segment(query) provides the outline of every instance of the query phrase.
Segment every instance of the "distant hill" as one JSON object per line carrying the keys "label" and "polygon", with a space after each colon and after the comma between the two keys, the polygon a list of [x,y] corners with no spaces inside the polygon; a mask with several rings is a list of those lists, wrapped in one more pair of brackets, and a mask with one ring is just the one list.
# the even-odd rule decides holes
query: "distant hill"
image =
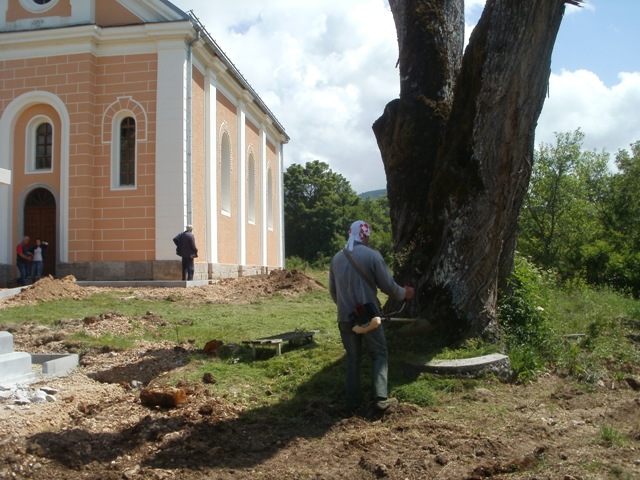
{"label": "distant hill", "polygon": [[359,195],[360,198],[364,199],[368,198],[375,199],[382,196],[386,196],[387,194],[387,190],[385,189],[380,189],[378,190],[374,190],[361,193]]}

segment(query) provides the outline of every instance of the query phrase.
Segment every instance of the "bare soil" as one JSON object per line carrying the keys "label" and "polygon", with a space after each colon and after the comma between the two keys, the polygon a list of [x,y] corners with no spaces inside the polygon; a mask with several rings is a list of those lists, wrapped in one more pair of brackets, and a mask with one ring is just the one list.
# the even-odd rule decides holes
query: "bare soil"
{"label": "bare soil", "polygon": [[[489,380],[480,388],[451,394],[437,407],[425,408],[403,403],[377,418],[343,417],[334,408],[330,398],[326,404],[310,403],[302,414],[306,427],[290,419],[286,402],[272,409],[270,422],[255,421],[256,415],[234,400],[234,392],[217,392],[204,384],[180,385],[187,395],[187,401],[176,408],[154,408],[141,404],[139,385],[147,385],[189,362],[190,344],[139,342],[132,351],[88,351],[81,356],[81,366],[68,377],[39,379],[28,387],[34,391],[43,386],[56,390],[54,402],[22,406],[0,401],[0,478],[101,479],[341,479],[598,479],[640,479],[640,365],[629,365],[623,378],[609,378],[590,386],[549,374],[527,385],[518,385]],[[279,271],[267,277],[227,280],[211,286],[185,289],[140,288],[123,290],[122,295],[213,303],[241,303],[278,293],[294,296],[322,286],[299,272]],[[91,334],[127,332],[132,320],[107,312],[95,318],[69,320],[54,331],[32,324],[11,327],[16,351],[60,353],[74,350],[67,337],[79,329]],[[44,279],[15,297],[0,299],[0,309],[64,297],[80,298],[101,288],[77,286],[72,276],[61,280]],[[163,321],[151,312],[135,320],[151,328]]]}

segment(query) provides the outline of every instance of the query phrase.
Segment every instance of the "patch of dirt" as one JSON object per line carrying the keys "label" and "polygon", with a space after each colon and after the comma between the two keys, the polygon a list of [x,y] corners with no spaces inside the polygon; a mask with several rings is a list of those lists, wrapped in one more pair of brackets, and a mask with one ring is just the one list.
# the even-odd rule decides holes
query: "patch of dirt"
{"label": "patch of dirt", "polygon": [[[191,344],[139,342],[130,350],[116,352],[96,350],[82,352],[80,367],[67,377],[39,379],[28,387],[31,392],[46,386],[56,401],[22,406],[0,400],[0,478],[111,479],[339,479],[566,479],[640,478],[640,365],[630,365],[622,378],[608,379],[590,387],[547,374],[530,385],[515,385],[486,380],[482,388],[450,393],[448,400],[437,407],[425,408],[403,403],[379,418],[341,417],[331,397],[324,403],[309,403],[299,415],[306,427],[290,420],[293,404],[287,399],[259,411],[271,420],[257,423],[255,412],[247,412],[234,390],[216,391],[215,379],[205,378],[192,385],[176,385],[184,390],[188,401],[173,409],[149,407],[140,403],[140,388],[161,383],[163,374],[185,367],[191,353]],[[322,287],[300,272],[279,271],[266,277],[228,280],[210,286],[185,289],[143,288],[116,289],[125,297],[173,299],[207,303],[246,303],[273,294],[295,295]],[[80,330],[91,336],[107,332],[122,334],[133,328],[152,329],[164,321],[151,312],[134,319],[107,312],[99,316],[65,321],[54,330],[32,324],[12,326],[16,351],[55,353],[77,349],[68,337]],[[72,276],[60,280],[44,279],[14,297],[0,299],[0,309],[63,297],[80,298],[102,288],[77,286]]]}
{"label": "patch of dirt", "polygon": [[269,297],[277,293],[288,297],[323,288],[317,281],[297,270],[273,270],[270,274],[263,276],[242,277],[235,279],[224,279],[210,285],[186,288],[167,288],[157,287],[135,288],[109,287],[84,287],[77,285],[75,277],[71,275],[58,280],[50,276],[41,279],[14,296],[0,299],[0,309],[18,305],[26,305],[63,298],[80,299],[100,291],[113,290],[122,292],[123,298],[158,299],[167,299],[177,301],[187,300],[191,303],[218,303],[245,304],[253,302],[262,297]]}

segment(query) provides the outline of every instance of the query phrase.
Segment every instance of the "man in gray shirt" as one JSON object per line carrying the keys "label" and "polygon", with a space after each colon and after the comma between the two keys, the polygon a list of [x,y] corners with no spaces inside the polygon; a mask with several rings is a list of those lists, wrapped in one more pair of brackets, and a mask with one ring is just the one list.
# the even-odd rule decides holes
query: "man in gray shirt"
{"label": "man in gray shirt", "polygon": [[371,232],[369,225],[363,221],[356,221],[350,226],[349,239],[344,249],[338,252],[331,260],[329,282],[330,293],[337,306],[337,318],[342,341],[346,354],[346,392],[347,410],[354,414],[360,406],[361,399],[360,384],[360,372],[363,347],[363,342],[372,360],[372,384],[374,408],[379,411],[384,411],[390,406],[397,404],[397,400],[388,398],[387,380],[388,366],[388,358],[386,340],[382,325],[365,334],[358,334],[352,331],[353,323],[348,319],[356,306],[370,304],[381,314],[377,293],[378,288],[395,300],[411,299],[414,295],[414,289],[408,286],[402,287],[396,284],[381,254],[367,246]]}

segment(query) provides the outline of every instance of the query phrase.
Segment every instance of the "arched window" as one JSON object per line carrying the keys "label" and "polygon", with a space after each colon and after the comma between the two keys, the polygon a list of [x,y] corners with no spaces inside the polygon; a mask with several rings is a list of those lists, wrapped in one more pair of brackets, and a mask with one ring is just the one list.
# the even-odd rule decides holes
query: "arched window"
{"label": "arched window", "polygon": [[52,166],[53,140],[53,132],[52,125],[47,122],[38,125],[35,132],[35,170],[50,170]]}
{"label": "arched window", "polygon": [[111,184],[113,189],[131,189],[136,187],[137,141],[137,131],[136,120],[130,111],[122,111],[113,116],[112,123],[111,152]]}
{"label": "arched window", "polygon": [[230,215],[231,213],[231,149],[229,135],[225,132],[222,136],[221,147],[221,208],[223,213]]}
{"label": "arched window", "polygon": [[20,0],[20,4],[28,11],[34,13],[41,13],[46,11],[56,5],[59,0]]}
{"label": "arched window", "polygon": [[248,209],[247,213],[249,222],[255,225],[256,215],[256,183],[255,160],[252,152],[251,154],[250,152],[248,165],[247,194]]}
{"label": "arched window", "polygon": [[134,186],[135,182],[136,134],[136,130],[135,119],[131,117],[125,117],[120,124],[120,147],[119,170],[119,186]]}

